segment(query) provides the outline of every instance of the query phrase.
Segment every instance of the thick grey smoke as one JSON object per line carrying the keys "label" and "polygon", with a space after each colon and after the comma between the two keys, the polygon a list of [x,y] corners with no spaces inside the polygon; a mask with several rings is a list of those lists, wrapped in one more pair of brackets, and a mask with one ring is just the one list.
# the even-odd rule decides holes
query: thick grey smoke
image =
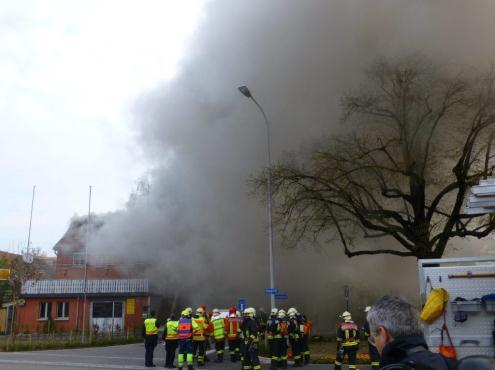
{"label": "thick grey smoke", "polygon": [[[355,0],[340,1],[312,0],[225,0],[208,2],[200,25],[187,46],[180,72],[173,81],[141,95],[133,108],[140,142],[150,162],[150,187],[140,196],[134,197],[127,209],[108,215],[93,244],[99,251],[125,256],[130,265],[141,261],[147,264],[146,273],[166,291],[179,291],[194,305],[204,302],[211,307],[233,305],[238,297],[246,297],[251,305],[268,305],[262,290],[268,286],[266,212],[263,204],[248,196],[247,177],[262,169],[266,162],[266,133],[262,118],[255,106],[237,91],[237,86],[247,84],[266,111],[272,124],[273,154],[276,161],[287,151],[294,151],[339,128],[339,96],[359,85],[363,70],[378,57],[400,57],[418,51],[436,61],[487,66],[495,51],[495,45],[492,40],[495,3],[488,1],[467,2],[447,0],[439,1]],[[351,307],[355,313],[383,293],[403,294],[417,298],[415,260],[386,257],[366,257],[350,260],[345,257],[337,244],[329,243],[324,248],[305,246],[295,251],[276,246],[276,286],[289,294],[290,300],[286,305],[294,305],[306,311],[316,322],[321,331],[332,331],[333,318],[344,308],[343,285],[351,286]]]}

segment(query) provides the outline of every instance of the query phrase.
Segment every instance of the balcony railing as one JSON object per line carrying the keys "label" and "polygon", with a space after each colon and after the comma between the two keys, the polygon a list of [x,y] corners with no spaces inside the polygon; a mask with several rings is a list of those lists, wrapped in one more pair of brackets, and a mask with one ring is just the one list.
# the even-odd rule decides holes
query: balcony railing
{"label": "balcony railing", "polygon": [[147,279],[88,279],[86,282],[86,289],[84,289],[84,279],[75,280],[61,279],[57,280],[27,280],[22,286],[21,295],[25,296],[54,295],[58,294],[63,295],[79,295],[84,293],[101,295],[108,294],[120,294],[124,295],[135,294],[149,294],[149,283]]}

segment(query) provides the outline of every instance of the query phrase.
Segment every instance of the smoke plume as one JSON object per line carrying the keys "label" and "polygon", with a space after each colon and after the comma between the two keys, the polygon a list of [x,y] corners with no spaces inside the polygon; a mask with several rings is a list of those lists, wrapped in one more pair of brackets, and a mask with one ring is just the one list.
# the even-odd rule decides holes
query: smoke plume
{"label": "smoke plume", "polygon": [[[146,274],[167,293],[179,291],[189,305],[230,306],[240,297],[247,298],[250,305],[267,307],[269,301],[262,291],[268,286],[267,226],[265,204],[248,195],[247,177],[266,166],[266,131],[262,117],[254,104],[237,91],[238,86],[247,85],[265,110],[271,123],[273,159],[277,162],[286,152],[295,151],[339,129],[339,96],[358,87],[363,71],[378,57],[397,58],[419,51],[436,62],[468,64],[486,67],[494,53],[492,14],[495,9],[494,2],[375,0],[344,1],[294,0],[229,0],[207,2],[202,19],[188,45],[177,76],[170,82],[140,95],[133,108],[140,143],[151,165],[146,184],[131,199],[126,209],[105,216],[105,223],[93,240],[92,247],[102,254],[117,254],[131,265],[140,262],[146,264]],[[344,309],[343,286],[350,286],[351,310],[357,314],[371,301],[384,293],[401,294],[417,300],[416,260],[384,256],[347,259],[337,243],[327,243],[322,247],[307,245],[294,249],[284,249],[275,235],[276,285],[280,290],[289,294],[290,301],[280,306],[295,306],[308,313],[320,332],[332,332],[334,319]]]}

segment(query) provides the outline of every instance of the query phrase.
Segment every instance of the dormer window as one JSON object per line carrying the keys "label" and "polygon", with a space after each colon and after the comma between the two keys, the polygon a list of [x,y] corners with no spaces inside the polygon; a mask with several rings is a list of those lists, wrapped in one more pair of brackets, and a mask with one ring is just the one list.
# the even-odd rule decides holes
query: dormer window
{"label": "dormer window", "polygon": [[85,262],[85,254],[83,253],[73,253],[73,265],[76,266],[84,266]]}

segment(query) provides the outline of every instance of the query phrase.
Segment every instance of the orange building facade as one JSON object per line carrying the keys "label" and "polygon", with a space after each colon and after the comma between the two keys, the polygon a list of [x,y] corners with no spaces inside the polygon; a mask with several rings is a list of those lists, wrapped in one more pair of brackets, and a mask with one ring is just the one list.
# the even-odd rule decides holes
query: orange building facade
{"label": "orange building facade", "polygon": [[15,319],[17,333],[81,332],[84,326],[84,331],[96,335],[104,333],[139,335],[143,322],[143,317],[148,313],[150,302],[148,279],[138,279],[110,263],[92,262],[90,258],[86,261],[85,247],[78,236],[85,223],[73,224],[54,248],[57,258],[55,273],[52,279],[48,279],[25,281],[20,294],[25,303],[16,308]]}

